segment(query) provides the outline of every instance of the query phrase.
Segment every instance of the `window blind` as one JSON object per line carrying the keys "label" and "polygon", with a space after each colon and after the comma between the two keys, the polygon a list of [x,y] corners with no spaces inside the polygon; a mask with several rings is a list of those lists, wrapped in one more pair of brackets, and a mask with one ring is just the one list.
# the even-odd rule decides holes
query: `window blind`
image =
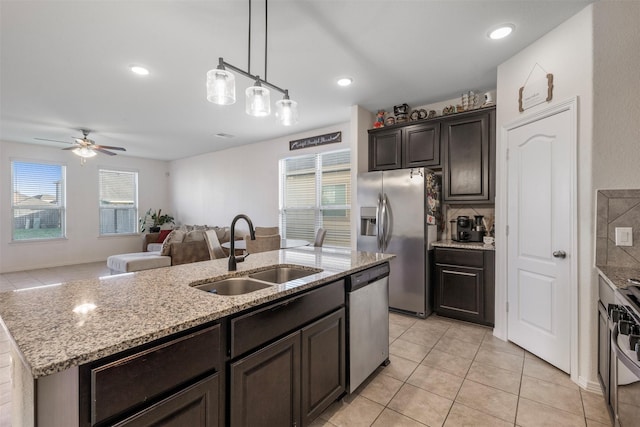
{"label": "window blind", "polygon": [[100,234],[129,234],[137,232],[137,172],[110,170],[101,169],[99,172],[99,188]]}
{"label": "window blind", "polygon": [[65,167],[59,164],[39,163],[20,161],[11,161],[12,179],[12,237],[13,241],[63,238],[65,234]]}
{"label": "window blind", "polygon": [[351,238],[350,221],[351,177],[350,150],[339,151],[316,154],[284,159],[280,160],[280,227],[283,237],[314,241],[317,228],[328,230],[323,244],[330,246],[349,247]]}

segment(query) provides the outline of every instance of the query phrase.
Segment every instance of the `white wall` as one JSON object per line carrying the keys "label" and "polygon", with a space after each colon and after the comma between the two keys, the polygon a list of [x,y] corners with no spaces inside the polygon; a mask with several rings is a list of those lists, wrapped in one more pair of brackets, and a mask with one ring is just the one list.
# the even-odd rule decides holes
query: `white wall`
{"label": "white wall", "polygon": [[[139,206],[141,214],[149,208],[161,208],[168,213],[168,163],[163,161],[147,160],[119,155],[111,157],[99,155],[81,166],[79,158],[68,151],[30,144],[0,142],[0,273],[30,269],[102,261],[112,254],[142,251],[142,240],[139,235],[99,237],[98,184],[98,171],[99,167],[121,168],[125,170],[137,171],[139,175]],[[66,165],[66,199],[67,203],[66,228],[67,239],[41,242],[11,242],[11,194],[11,167],[10,163],[12,159],[29,161],[58,162]]]}
{"label": "white wall", "polygon": [[[243,213],[250,217],[255,226],[277,226],[279,222],[279,194],[278,161],[283,158],[305,155],[320,152],[351,148],[350,128],[348,123],[341,124],[285,137],[173,161],[170,165],[170,194],[174,216],[183,224],[201,224],[223,226],[229,226],[235,215]],[[311,148],[289,151],[289,141],[333,132],[342,130],[342,142]],[[246,223],[239,221],[238,228],[246,230]]]}
{"label": "white wall", "polygon": [[[640,181],[637,171],[640,160],[640,130],[639,111],[640,87],[638,81],[640,33],[636,27],[640,16],[640,3],[623,1],[618,2],[598,2],[589,6],[498,67],[497,98],[498,159],[497,164],[497,224],[503,224],[506,217],[506,167],[504,142],[500,140],[501,127],[527,114],[534,113],[574,96],[578,97],[578,257],[578,381],[584,387],[599,390],[596,374],[597,368],[597,278],[594,267],[595,253],[595,208],[596,188],[638,188]],[[534,107],[522,114],[518,112],[518,91],[536,62],[554,76],[553,101]],[[506,253],[497,245],[498,291],[506,296]],[[506,314],[496,305],[496,334],[506,334]],[[496,241],[505,241],[504,227],[497,227]]]}
{"label": "white wall", "polygon": [[619,189],[640,188],[640,30],[638,26],[640,21],[640,2],[634,1],[594,3],[594,78],[593,175],[593,189]]}

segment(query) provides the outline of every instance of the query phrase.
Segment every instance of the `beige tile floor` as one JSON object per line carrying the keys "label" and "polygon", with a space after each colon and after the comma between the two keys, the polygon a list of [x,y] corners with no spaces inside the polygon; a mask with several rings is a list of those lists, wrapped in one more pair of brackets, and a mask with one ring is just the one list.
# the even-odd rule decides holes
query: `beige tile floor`
{"label": "beige tile floor", "polygon": [[602,395],[584,391],[569,379],[568,375],[515,345],[493,337],[491,329],[432,315],[424,320],[390,313],[390,365],[380,368],[353,394],[333,404],[313,423],[313,427],[348,426],[446,426],[586,426],[591,427],[610,426],[611,422]]}
{"label": "beige tile floor", "polygon": [[[598,427],[611,425],[602,396],[582,390],[564,373],[513,344],[492,337],[491,329],[436,316],[421,319],[390,313],[390,365],[379,369],[353,394],[334,403],[313,423],[313,427],[352,426],[375,426],[392,427],[417,426],[577,426]],[[103,262],[0,274],[0,291],[47,285],[63,281],[109,275],[109,270]],[[0,329],[0,427],[10,426],[10,377],[8,339],[4,331]]]}

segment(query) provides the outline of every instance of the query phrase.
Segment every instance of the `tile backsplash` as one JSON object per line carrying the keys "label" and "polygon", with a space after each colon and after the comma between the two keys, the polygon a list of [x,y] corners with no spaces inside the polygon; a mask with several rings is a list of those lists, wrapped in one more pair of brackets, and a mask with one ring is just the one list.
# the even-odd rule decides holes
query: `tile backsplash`
{"label": "tile backsplash", "polygon": [[[609,266],[635,267],[640,268],[640,190],[628,189],[630,190],[598,190],[597,195],[596,240],[596,265]],[[615,227],[632,227],[633,246],[616,246],[615,241]]]}

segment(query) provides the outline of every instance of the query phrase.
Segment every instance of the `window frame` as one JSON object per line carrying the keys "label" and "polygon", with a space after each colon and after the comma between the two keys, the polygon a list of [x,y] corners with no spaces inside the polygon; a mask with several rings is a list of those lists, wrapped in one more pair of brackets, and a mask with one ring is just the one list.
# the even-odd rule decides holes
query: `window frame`
{"label": "window frame", "polygon": [[[67,164],[63,162],[21,158],[9,158],[11,178],[11,184],[9,193],[11,214],[11,243],[47,242],[67,239],[66,230],[67,208],[66,204]],[[45,205],[23,205],[17,207],[14,193],[17,189],[16,184],[15,163],[53,166],[60,167],[60,178],[61,184],[59,187],[58,203],[53,207],[48,207]],[[16,229],[15,224],[16,216],[15,212],[20,209],[27,210],[38,210],[59,211],[60,234],[53,237],[25,238],[22,239],[16,238]]]}
{"label": "window frame", "polygon": [[[133,169],[106,167],[98,167],[97,188],[98,186],[98,233],[99,237],[129,236],[139,234],[139,181],[139,171]],[[124,209],[132,212],[134,220],[133,219],[132,229],[124,232],[103,232],[103,211],[115,208],[111,207],[102,207],[102,188],[103,172],[119,173],[128,174],[133,174],[134,188],[133,207]],[[117,225],[117,216],[115,222]]]}

